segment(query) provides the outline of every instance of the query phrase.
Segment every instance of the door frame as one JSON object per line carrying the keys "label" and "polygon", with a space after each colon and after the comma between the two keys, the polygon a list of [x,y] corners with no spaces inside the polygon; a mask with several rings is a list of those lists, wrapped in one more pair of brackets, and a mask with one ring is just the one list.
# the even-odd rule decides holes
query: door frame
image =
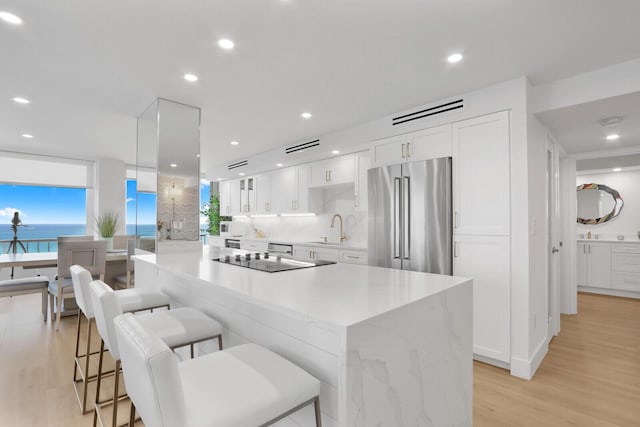
{"label": "door frame", "polygon": [[559,147],[552,135],[548,133],[545,153],[546,175],[546,211],[547,232],[545,237],[547,254],[546,261],[546,271],[548,315],[548,340],[560,333],[560,261],[561,257],[559,252],[552,252],[553,249],[562,250],[560,239],[561,234],[560,195],[560,156]]}

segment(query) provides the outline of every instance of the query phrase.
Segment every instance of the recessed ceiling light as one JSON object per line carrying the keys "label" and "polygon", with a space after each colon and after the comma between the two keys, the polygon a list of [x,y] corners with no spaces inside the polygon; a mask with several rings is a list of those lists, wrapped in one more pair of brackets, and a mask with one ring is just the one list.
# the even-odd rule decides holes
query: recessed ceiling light
{"label": "recessed ceiling light", "polygon": [[0,19],[8,23],[15,24],[13,25],[18,25],[22,23],[23,22],[21,18],[9,12],[4,11],[0,11]]}
{"label": "recessed ceiling light", "polygon": [[332,149],[331,154],[340,154],[340,151],[338,150],[333,150]]}
{"label": "recessed ceiling light", "polygon": [[456,53],[452,54],[447,57],[447,61],[450,63],[455,63],[459,62],[463,59],[463,55],[459,53]]}
{"label": "recessed ceiling light", "polygon": [[33,135],[24,133],[23,135],[22,133],[22,137],[29,139],[33,138]]}
{"label": "recessed ceiling light", "polygon": [[29,104],[30,102],[29,100],[21,97],[15,97],[14,96],[13,101],[20,104]]}
{"label": "recessed ceiling light", "polygon": [[196,75],[187,73],[189,74],[187,74],[184,75],[184,79],[189,82],[195,82],[199,79],[198,78]]}
{"label": "recessed ceiling light", "polygon": [[606,140],[610,141],[614,141],[620,138],[620,135],[618,134],[610,134],[606,136]]}
{"label": "recessed ceiling light", "polygon": [[217,180],[220,181],[224,178],[218,177]]}
{"label": "recessed ceiling light", "polygon": [[245,173],[241,172],[240,171],[239,176],[245,176]]}
{"label": "recessed ceiling light", "polygon": [[218,39],[218,44],[222,49],[229,50],[233,49],[235,45],[233,41],[229,39],[220,39],[219,41]]}
{"label": "recessed ceiling light", "polygon": [[619,172],[623,169],[619,167],[618,168],[614,168],[613,171],[614,172]]}
{"label": "recessed ceiling light", "polygon": [[312,116],[312,114],[308,112],[303,112],[301,115],[302,118],[306,119],[310,119]]}
{"label": "recessed ceiling light", "polygon": [[177,164],[173,163],[169,165],[173,168],[176,168],[177,166]]}
{"label": "recessed ceiling light", "polygon": [[276,165],[277,167],[281,167],[284,165],[281,163],[277,163]]}
{"label": "recessed ceiling light", "polygon": [[235,146],[239,145],[239,142],[237,141],[231,141],[230,144]]}

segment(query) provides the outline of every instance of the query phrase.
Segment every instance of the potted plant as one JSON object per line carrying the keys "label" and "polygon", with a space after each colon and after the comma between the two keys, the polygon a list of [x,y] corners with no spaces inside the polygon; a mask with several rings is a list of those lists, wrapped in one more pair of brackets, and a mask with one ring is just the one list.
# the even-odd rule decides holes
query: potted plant
{"label": "potted plant", "polygon": [[219,195],[213,193],[210,198],[209,204],[204,204],[200,214],[205,215],[208,226],[207,231],[209,235],[219,235],[219,225],[220,221],[230,220],[230,217],[220,216],[220,206]]}
{"label": "potted plant", "polygon": [[119,218],[117,213],[111,211],[107,211],[102,214],[98,216],[96,222],[99,234],[102,239],[106,240],[107,244],[107,251],[113,251],[113,237],[115,234],[118,227]]}

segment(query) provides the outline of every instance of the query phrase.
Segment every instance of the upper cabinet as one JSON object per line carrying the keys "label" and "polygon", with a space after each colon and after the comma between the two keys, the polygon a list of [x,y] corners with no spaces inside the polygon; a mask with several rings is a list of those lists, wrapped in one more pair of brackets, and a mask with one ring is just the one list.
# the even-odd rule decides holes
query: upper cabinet
{"label": "upper cabinet", "polygon": [[509,112],[501,112],[460,122],[453,123],[453,185],[454,235],[481,235],[508,236],[510,232],[510,159]]}
{"label": "upper cabinet", "polygon": [[256,183],[257,181],[256,177],[247,177],[249,178],[240,179],[240,213],[243,214],[255,213],[256,209],[257,199]]}
{"label": "upper cabinet", "polygon": [[354,155],[350,154],[315,162],[309,164],[310,176],[309,188],[323,187],[354,182]]}
{"label": "upper cabinet", "polygon": [[316,213],[321,211],[321,203],[316,194],[311,194],[309,190],[310,174],[310,165],[300,165],[298,166],[290,167],[283,170],[283,187],[277,191],[284,190],[285,200],[284,206],[281,212],[286,213]]}
{"label": "upper cabinet", "polygon": [[273,193],[272,182],[272,173],[265,173],[257,176],[255,185],[256,189],[256,203],[255,208],[251,213],[264,214],[269,214],[274,212],[273,207],[272,197]]}
{"label": "upper cabinet", "polygon": [[224,181],[219,183],[219,197],[220,215],[224,216],[231,215],[231,204],[230,197],[231,199],[230,189],[231,181]]}
{"label": "upper cabinet", "polygon": [[444,157],[448,157],[452,155],[452,135],[451,125],[448,124],[384,139],[376,141],[372,148],[373,157],[372,161],[374,167],[393,164]]}

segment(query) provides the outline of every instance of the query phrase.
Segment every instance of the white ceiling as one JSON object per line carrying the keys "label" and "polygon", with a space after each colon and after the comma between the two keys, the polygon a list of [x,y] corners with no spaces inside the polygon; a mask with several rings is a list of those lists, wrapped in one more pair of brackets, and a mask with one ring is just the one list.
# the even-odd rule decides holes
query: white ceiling
{"label": "white ceiling", "polygon": [[[552,129],[560,144],[570,153],[581,153],[635,146],[640,146],[640,92],[613,97],[560,109],[539,113],[538,117]],[[618,125],[604,127],[598,122],[602,119],[619,116],[624,120]],[[616,133],[620,135],[620,139],[613,141],[605,140],[606,134]]]}
{"label": "white ceiling", "polygon": [[[0,8],[21,15],[25,24],[16,28],[0,21],[0,149],[63,155],[83,158],[118,157],[132,164],[135,160],[136,117],[158,96],[203,108],[201,131],[203,164],[217,164],[383,116],[393,112],[526,74],[537,84],[640,57],[639,1],[632,0],[394,0],[327,0],[319,1],[285,0],[234,1],[188,0],[179,1],[5,0]],[[221,36],[235,40],[235,51],[220,51],[215,42]],[[460,51],[467,55],[462,63],[452,66],[444,61],[449,52]],[[185,82],[181,76],[188,71],[201,77],[195,85]],[[10,99],[15,96],[30,98],[31,105],[17,106]],[[298,114],[307,110],[315,114],[311,120],[302,120]],[[33,140],[23,140],[21,133],[33,133]],[[241,141],[238,147],[229,146],[231,140]]]}

